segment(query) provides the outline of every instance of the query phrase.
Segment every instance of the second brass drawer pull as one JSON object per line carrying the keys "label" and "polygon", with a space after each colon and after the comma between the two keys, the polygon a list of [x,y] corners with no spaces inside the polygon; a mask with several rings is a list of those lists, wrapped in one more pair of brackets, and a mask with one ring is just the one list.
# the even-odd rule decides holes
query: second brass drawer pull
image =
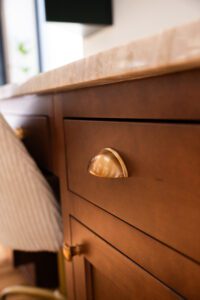
{"label": "second brass drawer pull", "polygon": [[81,247],[78,245],[74,246],[70,246],[66,244],[64,244],[63,247],[63,254],[65,259],[70,262],[74,256],[82,254],[81,253]]}
{"label": "second brass drawer pull", "polygon": [[100,151],[98,155],[97,155],[93,158],[91,160],[88,167],[88,172],[93,175],[96,176],[106,178],[119,178],[128,177],[128,172],[125,164],[118,152],[111,148],[105,148]]}

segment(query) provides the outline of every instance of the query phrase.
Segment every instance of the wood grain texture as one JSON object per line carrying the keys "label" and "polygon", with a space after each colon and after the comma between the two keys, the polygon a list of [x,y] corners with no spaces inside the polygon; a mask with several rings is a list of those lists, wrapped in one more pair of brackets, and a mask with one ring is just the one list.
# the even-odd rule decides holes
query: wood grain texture
{"label": "wood grain texture", "polygon": [[177,252],[142,232],[115,217],[96,206],[71,193],[70,193],[71,205],[70,215],[74,216],[78,220],[85,225],[111,245],[123,253],[132,260],[138,263],[143,268],[160,280],[181,294],[187,299],[196,300],[200,294],[200,288],[199,284],[200,276],[200,265],[194,262]]}
{"label": "wood grain texture", "polygon": [[[200,76],[200,69],[176,72],[186,68],[199,68],[199,47],[187,49],[183,38],[190,33],[191,39],[198,45],[199,30],[194,31],[194,26],[192,31],[186,29],[179,41],[174,41],[182,46],[183,52],[192,54],[188,61],[176,61],[177,65],[169,65],[169,69],[148,69],[148,74],[130,65],[137,47],[131,52],[125,46],[123,54],[122,47],[114,53],[120,57],[113,56],[114,61],[123,62],[123,57],[132,52],[127,60],[127,65],[123,65],[121,71],[110,77],[108,59],[112,52],[98,56],[103,61],[92,58],[34,78],[17,91],[20,93],[28,93],[54,91],[67,91],[60,94],[26,96],[0,102],[0,107],[5,114],[22,116],[26,119],[34,115],[38,118],[48,117],[50,147],[51,151],[51,169],[60,179],[62,211],[65,235],[64,240],[69,244],[88,240],[93,250],[82,257],[76,257],[73,262],[65,264],[67,274],[66,279],[69,299],[91,300],[93,296],[100,299],[109,297],[109,288],[114,296],[129,299],[133,277],[138,299],[155,292],[158,299],[163,299],[162,288],[164,287],[166,297],[178,297],[177,293],[188,299],[197,300],[200,294],[199,287],[199,222],[199,155],[200,151],[199,136],[200,106],[199,102],[200,94],[199,86]],[[111,146],[119,151],[126,163],[131,177],[125,182],[108,182],[93,178],[87,174],[87,163],[102,147]],[[95,68],[95,61],[101,64],[97,67],[105,71],[105,57],[107,70],[102,77],[94,77],[90,80],[73,84],[78,72],[87,79],[88,73],[82,74],[83,70],[78,68],[86,63]],[[83,225],[73,227],[70,222],[72,216],[87,226],[86,232]],[[127,279],[125,292],[116,270],[121,270],[122,277]],[[144,276],[131,268],[137,264],[137,270],[143,269]],[[165,73],[177,72],[156,77],[160,70]],[[80,118],[83,120],[68,120],[63,122],[64,118]],[[191,57],[195,58],[195,64],[191,64]],[[137,80],[138,76],[150,77]],[[176,48],[173,41],[172,51]],[[91,77],[95,72],[91,68]],[[150,292],[146,290],[146,285],[150,288]],[[77,87],[78,90],[68,91]],[[111,82],[115,83],[108,85],[103,85]],[[130,66],[130,73],[126,72]],[[105,256],[109,261],[105,263]],[[155,291],[151,290],[154,285]],[[130,263],[126,264],[127,259]]]}
{"label": "wood grain texture", "polygon": [[[145,232],[196,260],[200,262],[200,237],[197,230],[200,226],[200,196],[199,192],[200,180],[199,172],[200,158],[200,125],[178,124],[165,124],[130,122],[78,121],[80,120],[65,120],[65,127],[67,142],[68,175],[69,189],[73,192],[92,202]],[[88,173],[87,169],[89,161],[105,147],[109,147],[117,150],[124,160],[128,170],[129,178],[115,179],[98,178]]]}
{"label": "wood grain texture", "polygon": [[42,96],[32,95],[33,96],[28,96],[16,98],[0,102],[0,110],[12,128],[23,128],[25,132],[25,137],[24,141],[25,145],[30,153],[36,161],[38,165],[44,169],[48,169],[49,171],[53,171],[52,139],[53,130],[52,126],[53,114],[53,95],[46,95]]}
{"label": "wood grain texture", "polygon": [[[81,300],[88,299],[88,294],[87,287],[89,286],[86,281],[88,278],[85,271],[85,261],[91,264],[92,267],[100,272],[104,278],[104,279],[98,288],[94,291],[96,284],[92,284],[94,299],[105,299],[101,297],[105,293],[104,289],[109,288],[107,293],[112,298],[113,294],[116,294],[116,289],[120,291],[120,295],[124,297],[120,299],[130,300],[135,299],[141,300],[142,299],[184,299],[178,295],[142,269],[136,264],[115,249],[79,223],[72,219],[71,223],[72,229],[72,238],[74,244],[78,244],[82,246],[82,255],[74,257],[74,266],[76,272],[80,275],[76,277],[76,299]],[[103,282],[108,279],[107,284]],[[91,275],[91,279],[93,282],[92,273]]]}
{"label": "wood grain texture", "polygon": [[160,76],[156,77],[130,81],[97,87],[92,87],[60,94],[55,97],[62,99],[63,105],[63,114],[65,117],[86,118],[100,118],[141,119],[158,119],[167,120],[171,119],[180,120],[200,120],[200,91],[199,87],[200,77],[200,70],[191,70],[184,72]]}
{"label": "wood grain texture", "polygon": [[[71,204],[69,200],[69,193],[66,188],[67,182],[66,163],[65,165],[66,159],[65,143],[64,134],[63,113],[62,108],[62,104],[61,99],[58,99],[55,97],[53,102],[54,106],[54,113],[52,117],[52,122],[50,123],[52,131],[53,159],[53,172],[58,176],[59,180],[60,187],[61,205],[62,218],[63,222],[64,236],[64,242],[70,245],[71,243],[71,238],[70,215],[70,206]],[[72,263],[65,262],[66,279],[66,283],[67,297],[70,300],[75,300],[74,283],[74,269]]]}

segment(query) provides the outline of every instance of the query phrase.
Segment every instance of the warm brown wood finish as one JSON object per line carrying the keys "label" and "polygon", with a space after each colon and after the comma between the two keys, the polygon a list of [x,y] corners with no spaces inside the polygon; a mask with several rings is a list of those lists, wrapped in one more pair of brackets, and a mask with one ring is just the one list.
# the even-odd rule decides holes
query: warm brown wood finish
{"label": "warm brown wood finish", "polygon": [[[60,188],[61,200],[61,210],[63,218],[64,240],[70,246],[72,242],[71,239],[70,216],[70,199],[69,194],[66,188],[67,184],[66,160],[66,156],[64,134],[64,127],[62,109],[62,104],[60,100],[55,95],[54,102],[53,130],[53,168],[55,173],[59,179],[61,190]],[[73,263],[65,262],[66,280],[66,284],[67,296],[69,300],[75,300],[74,285],[74,280]]]}
{"label": "warm brown wood finish", "polygon": [[[200,125],[168,124],[162,124],[126,122],[77,121],[67,120],[65,124],[67,143],[68,175],[69,189],[138,228],[200,262],[200,236],[196,228],[200,227],[199,209],[200,205],[200,194],[199,190],[200,182],[199,170],[200,160]],[[129,173],[129,178],[119,179],[109,179],[96,177],[89,174],[87,169],[90,159],[104,147],[111,147],[118,151],[124,159]]]}
{"label": "warm brown wood finish", "polygon": [[[98,263],[87,256],[74,258],[74,281],[76,293],[69,294],[77,299],[128,299],[129,295],[122,294],[122,285],[112,274],[114,264],[110,265],[111,278],[104,273],[102,248],[95,248],[101,238],[106,241],[106,246],[117,249],[136,264],[161,282],[187,299],[198,299],[200,294],[199,286],[200,278],[199,252],[200,243],[198,234],[200,209],[199,196],[199,161],[200,145],[199,141],[200,131],[200,107],[199,103],[200,93],[199,87],[200,71],[195,70],[185,72],[103,86],[88,88],[55,95],[55,105],[61,105],[60,110],[61,114],[65,119],[59,130],[65,128],[66,166],[66,175],[62,164],[62,176],[67,176],[67,182],[62,185],[64,207],[63,215],[68,219],[72,215],[99,237],[91,242],[92,255],[98,255]],[[93,177],[87,173],[88,162],[104,147],[112,147],[120,153],[126,163],[130,178],[113,180]],[[71,232],[65,236],[66,241],[73,243],[85,242],[85,235],[80,224],[79,229],[74,229],[70,224]],[[133,277],[129,280],[128,270],[125,276],[127,281],[133,283]],[[154,299],[149,292],[146,299]],[[74,240],[75,230],[78,237]],[[119,258],[116,265],[120,266]]]}
{"label": "warm brown wood finish", "polygon": [[[77,299],[108,299],[111,297],[117,296],[118,297],[113,299],[124,299],[129,300],[136,299],[140,300],[141,299],[181,299],[181,297],[176,294],[157,280],[115,249],[75,220],[71,220],[72,234],[72,238],[73,244],[81,245],[83,254],[74,258],[74,264],[75,274],[79,274],[76,279],[76,288],[75,290]],[[90,268],[90,278],[86,276],[85,272],[83,270]],[[80,276],[81,268],[83,277]],[[92,290],[88,290],[88,287],[92,287]],[[91,279],[91,283],[87,282]]]}
{"label": "warm brown wood finish", "polygon": [[[66,212],[66,216],[72,215],[101,237],[108,243],[113,246],[166,285],[187,299],[198,299],[200,294],[199,285],[200,280],[199,251],[200,244],[198,232],[199,222],[199,161],[200,145],[199,141],[200,129],[198,123],[200,119],[199,90],[200,71],[195,70],[185,72],[140,80],[84,89],[65,93],[56,96],[56,101],[62,103],[61,112],[65,118],[66,164],[68,183],[64,186],[68,208]],[[76,299],[85,299],[86,291],[91,290],[88,286],[93,288],[93,294],[89,293],[86,299],[106,299],[111,297],[123,299],[128,299],[128,295],[121,295],[121,283],[113,284],[112,279],[105,278],[101,264],[103,259],[99,253],[99,265],[91,268],[92,262],[85,256],[85,264],[80,257],[74,258],[74,275],[76,291]],[[105,147],[112,147],[121,154],[128,168],[130,178],[126,179],[111,180],[92,177],[87,171],[89,160]],[[80,241],[84,234],[78,231],[78,238],[75,242]],[[70,225],[73,238],[75,229]],[[152,299],[149,293],[146,299]]]}
{"label": "warm brown wood finish", "polygon": [[52,162],[52,122],[49,121],[53,116],[53,110],[52,95],[45,95],[43,96],[28,96],[2,101],[0,103],[0,110],[3,114],[6,119],[13,129],[20,128],[24,130],[25,136],[26,137],[22,140],[30,153],[36,161],[39,166],[44,169],[52,170],[53,167]]}
{"label": "warm brown wood finish", "polygon": [[86,201],[75,195],[71,195],[71,215],[75,216],[81,223],[85,225],[121,252],[126,254],[127,257],[136,262],[143,268],[153,275],[188,299],[198,299],[200,292],[199,277],[200,279],[200,269],[199,265],[177,252],[144,233],[122,221],[87,201]]}
{"label": "warm brown wood finish", "polygon": [[200,77],[200,69],[197,70],[187,71],[179,73],[166,75],[138,80],[118,83],[110,85],[88,88],[61,94],[57,96],[63,100],[63,115],[66,117],[103,118],[121,118],[125,119],[129,118],[142,119],[157,119],[196,120],[200,120],[200,91],[199,87]]}
{"label": "warm brown wood finish", "polygon": [[[142,79],[63,92],[59,94],[27,96],[0,102],[0,108],[10,121],[26,127],[30,133],[30,148],[36,158],[58,176],[60,181],[63,223],[64,227],[64,241],[69,245],[81,244],[83,252],[81,256],[75,256],[72,261],[65,263],[68,300],[147,299],[185,299],[198,300],[200,296],[200,237],[199,233],[200,221],[200,93],[199,85],[200,79],[200,69],[177,73]],[[110,147],[118,151],[127,166],[129,177],[121,179],[108,179],[95,177],[89,174],[87,170],[89,161],[104,147]]]}

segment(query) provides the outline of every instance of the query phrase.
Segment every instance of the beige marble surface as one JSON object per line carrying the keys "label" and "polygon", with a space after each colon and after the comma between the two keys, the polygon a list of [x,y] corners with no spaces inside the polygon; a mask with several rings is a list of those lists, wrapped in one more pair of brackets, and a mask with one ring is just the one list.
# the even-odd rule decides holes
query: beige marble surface
{"label": "beige marble surface", "polygon": [[[116,82],[153,76],[178,71],[200,67],[200,19],[194,22],[164,31],[154,36],[132,42],[128,44],[100,53],[51,71],[39,75],[29,80],[23,84],[13,89],[8,96],[13,96],[37,93],[44,93],[69,90],[79,88]],[[0,90],[0,98],[2,98],[1,88]]]}
{"label": "beige marble surface", "polygon": [[0,87],[0,99],[3,99],[12,97],[15,93],[17,86],[16,84],[9,84],[1,86]]}

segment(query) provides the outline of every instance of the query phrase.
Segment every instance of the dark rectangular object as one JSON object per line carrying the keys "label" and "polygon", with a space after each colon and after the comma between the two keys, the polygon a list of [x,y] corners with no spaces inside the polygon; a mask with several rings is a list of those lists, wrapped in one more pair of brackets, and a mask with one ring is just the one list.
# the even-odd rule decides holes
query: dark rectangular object
{"label": "dark rectangular object", "polygon": [[112,0],[73,0],[74,1],[66,0],[53,1],[51,0],[45,0],[46,19],[47,21],[66,22],[86,24],[112,25]]}

